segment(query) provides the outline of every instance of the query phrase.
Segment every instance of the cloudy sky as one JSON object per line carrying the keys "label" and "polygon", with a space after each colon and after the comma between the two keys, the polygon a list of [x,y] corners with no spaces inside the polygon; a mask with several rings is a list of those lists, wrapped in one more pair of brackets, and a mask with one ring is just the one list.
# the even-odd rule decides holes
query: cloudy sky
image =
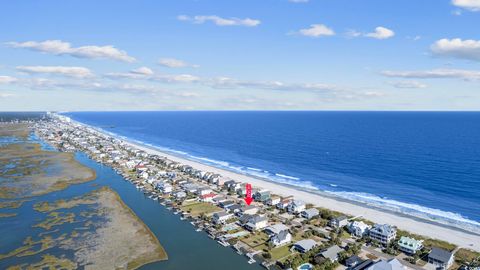
{"label": "cloudy sky", "polygon": [[0,111],[39,110],[285,110],[480,110],[480,0],[401,0],[389,1],[367,0],[214,0],[56,1],[3,1],[0,15]]}

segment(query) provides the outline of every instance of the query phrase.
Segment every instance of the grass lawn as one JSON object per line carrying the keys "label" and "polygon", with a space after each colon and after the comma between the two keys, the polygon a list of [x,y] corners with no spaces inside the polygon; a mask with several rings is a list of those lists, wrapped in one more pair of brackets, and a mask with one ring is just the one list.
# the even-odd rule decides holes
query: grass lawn
{"label": "grass lawn", "polygon": [[471,262],[476,259],[480,259],[480,252],[477,252],[463,248],[460,248],[455,254],[455,260],[460,263]]}
{"label": "grass lawn", "polygon": [[221,211],[222,209],[210,203],[204,202],[194,202],[192,203],[186,203],[188,204],[182,206],[181,209],[182,211],[186,211],[190,213],[193,216],[198,216],[202,214],[209,214],[215,212]]}
{"label": "grass lawn", "polygon": [[351,238],[351,235],[347,232],[343,230],[341,232],[340,238],[342,239],[346,239]]}
{"label": "grass lawn", "polygon": [[258,233],[247,235],[249,236],[242,237],[240,240],[252,248],[256,249],[257,250],[262,249],[267,247],[266,242],[267,242],[269,238],[267,234],[263,232],[256,232]]}
{"label": "grass lawn", "polygon": [[290,245],[286,245],[284,246],[272,249],[270,252],[271,256],[271,260],[275,261],[280,259],[291,254],[290,249]]}

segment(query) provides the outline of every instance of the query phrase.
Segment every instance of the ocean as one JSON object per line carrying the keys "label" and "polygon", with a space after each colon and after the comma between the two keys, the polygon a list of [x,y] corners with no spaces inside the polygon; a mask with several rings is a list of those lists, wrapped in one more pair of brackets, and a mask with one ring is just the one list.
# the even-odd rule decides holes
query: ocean
{"label": "ocean", "polygon": [[88,124],[133,141],[139,142],[182,157],[276,182],[291,185],[314,192],[321,191],[336,196],[407,214],[430,219],[480,233],[480,112],[265,112],[261,111],[237,112],[177,112],[72,112],[64,114],[80,122]]}

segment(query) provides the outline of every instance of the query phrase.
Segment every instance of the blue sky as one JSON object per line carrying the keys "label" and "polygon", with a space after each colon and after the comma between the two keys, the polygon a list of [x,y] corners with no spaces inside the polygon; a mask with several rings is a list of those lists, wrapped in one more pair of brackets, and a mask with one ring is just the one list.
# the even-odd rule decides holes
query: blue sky
{"label": "blue sky", "polygon": [[188,0],[153,1],[6,1],[0,10],[0,23],[3,27],[0,36],[0,110],[269,110],[480,110],[480,0],[402,0],[390,1],[368,0],[256,0],[226,1]]}

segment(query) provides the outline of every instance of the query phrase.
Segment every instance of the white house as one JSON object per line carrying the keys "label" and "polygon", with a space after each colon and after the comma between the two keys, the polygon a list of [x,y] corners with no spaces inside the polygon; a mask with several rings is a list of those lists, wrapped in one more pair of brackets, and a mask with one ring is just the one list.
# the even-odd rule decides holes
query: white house
{"label": "white house", "polygon": [[299,213],[304,210],[305,210],[306,206],[305,202],[298,200],[294,200],[290,202],[287,207],[288,212],[293,213]]}
{"label": "white house", "polygon": [[447,269],[453,264],[454,260],[454,253],[440,248],[433,247],[429,255],[428,256],[428,262],[439,268],[443,269]]}
{"label": "white house", "polygon": [[212,193],[201,195],[199,196],[200,200],[200,201],[205,202],[212,202],[214,197],[218,195],[216,194],[212,192]]}
{"label": "white house", "polygon": [[360,237],[360,238],[368,234],[368,229],[369,231],[370,226],[361,221],[354,221],[350,223],[348,227],[348,230],[353,236]]}
{"label": "white house", "polygon": [[410,255],[415,254],[415,253],[423,248],[423,240],[417,240],[413,238],[402,236],[398,242],[398,244],[399,250],[405,253]]}
{"label": "white house", "polygon": [[310,239],[305,239],[297,242],[292,246],[291,250],[297,250],[302,253],[305,253],[309,251],[317,245],[317,244],[314,240]]}
{"label": "white house", "polygon": [[276,223],[278,224],[271,225],[265,228],[265,233],[270,236],[273,236],[278,234],[282,231],[283,231],[287,230],[288,232],[288,227],[282,223]]}
{"label": "white house", "polygon": [[246,206],[241,209],[242,214],[244,214],[253,215],[257,213],[259,209],[257,209],[259,208],[253,205],[249,205],[251,206]]}
{"label": "white house", "polygon": [[207,187],[201,187],[203,188],[199,188],[196,193],[200,196],[209,194],[213,192],[212,189],[211,189]]}
{"label": "white house", "polygon": [[311,219],[318,216],[319,214],[319,213],[318,209],[314,208],[309,208],[311,209],[307,209],[301,212],[301,216],[304,218],[309,219]]}
{"label": "white house", "polygon": [[274,235],[270,238],[270,242],[276,247],[282,246],[291,242],[292,238],[292,235],[287,231],[289,230],[284,230],[279,233],[275,235]]}
{"label": "white house", "polygon": [[396,227],[386,224],[375,224],[372,229],[370,229],[369,233],[369,237],[373,240],[383,245],[387,245],[390,241],[395,240],[397,231]]}
{"label": "white house", "polygon": [[281,198],[278,196],[274,196],[276,195],[272,196],[266,201],[267,205],[272,206],[274,206],[278,204],[279,202],[280,204]]}
{"label": "white house", "polygon": [[292,200],[281,200],[280,202],[276,204],[276,206],[277,208],[282,210],[286,210],[291,201]]}
{"label": "white house", "polygon": [[348,217],[344,216],[338,216],[340,217],[335,217],[330,220],[329,225],[330,227],[335,228],[341,228],[348,225]]}
{"label": "white house", "polygon": [[256,215],[252,215],[254,216],[251,216],[245,226],[248,230],[254,231],[262,229],[266,227],[268,222],[268,218],[264,216]]}
{"label": "white house", "polygon": [[218,212],[213,214],[212,219],[215,224],[223,224],[229,219],[233,217],[233,214],[222,211],[223,212]]}

